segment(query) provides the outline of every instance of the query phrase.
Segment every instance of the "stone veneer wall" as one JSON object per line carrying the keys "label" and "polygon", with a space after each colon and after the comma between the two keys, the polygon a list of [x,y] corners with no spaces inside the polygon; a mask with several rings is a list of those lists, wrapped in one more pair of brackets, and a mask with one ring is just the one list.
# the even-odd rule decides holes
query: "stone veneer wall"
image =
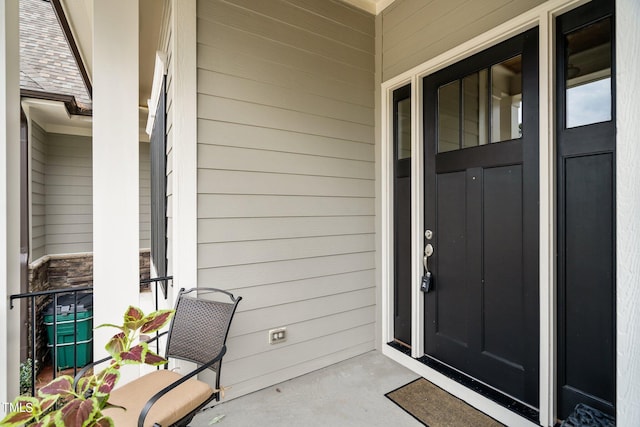
{"label": "stone veneer wall", "polygon": [[[82,254],[48,255],[43,256],[29,266],[29,292],[35,292],[58,289],[93,286],[93,253],[80,253]],[[48,356],[46,344],[46,328],[44,324],[44,310],[51,300],[51,296],[38,296],[36,300],[36,312],[38,329],[36,335],[37,360],[40,367],[44,366],[44,359]],[[140,280],[150,278],[150,255],[149,250],[140,250]],[[31,306],[28,302],[28,356],[33,358],[31,341]],[[149,285],[141,286],[141,291],[150,290]]]}

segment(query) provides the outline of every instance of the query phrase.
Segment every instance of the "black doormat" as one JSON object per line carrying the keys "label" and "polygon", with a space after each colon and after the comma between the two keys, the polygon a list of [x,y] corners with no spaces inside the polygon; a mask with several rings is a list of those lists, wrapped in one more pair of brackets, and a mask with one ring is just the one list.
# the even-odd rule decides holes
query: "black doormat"
{"label": "black doormat", "polygon": [[600,411],[585,404],[580,403],[576,406],[571,414],[565,419],[561,425],[561,427],[615,427],[615,419],[612,417]]}
{"label": "black doormat", "polygon": [[503,425],[487,415],[479,411],[423,378],[420,378],[384,395],[427,427],[495,427]]}

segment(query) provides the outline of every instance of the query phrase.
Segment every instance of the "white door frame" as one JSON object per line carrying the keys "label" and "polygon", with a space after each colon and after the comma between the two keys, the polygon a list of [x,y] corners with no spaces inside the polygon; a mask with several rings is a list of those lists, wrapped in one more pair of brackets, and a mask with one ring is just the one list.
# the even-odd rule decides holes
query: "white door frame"
{"label": "white door frame", "polygon": [[[424,354],[424,318],[423,295],[419,289],[419,279],[422,273],[422,243],[424,202],[422,130],[422,81],[423,77],[534,27],[539,26],[539,106],[555,106],[554,89],[555,45],[554,37],[556,17],[587,2],[587,0],[551,0],[381,84],[381,193],[380,207],[382,226],[381,234],[382,280],[382,343],[393,341],[393,148],[392,109],[393,91],[409,83],[412,85],[412,225],[412,350],[411,358],[386,345],[381,345],[383,353],[459,398],[507,425],[537,425],[487,398],[469,389],[415,360]],[[556,302],[555,259],[556,232],[555,227],[555,151],[554,108],[539,108],[539,185],[540,197],[539,226],[540,330],[540,386],[540,425],[551,426],[555,423],[556,385],[555,381],[556,335],[555,306]]]}

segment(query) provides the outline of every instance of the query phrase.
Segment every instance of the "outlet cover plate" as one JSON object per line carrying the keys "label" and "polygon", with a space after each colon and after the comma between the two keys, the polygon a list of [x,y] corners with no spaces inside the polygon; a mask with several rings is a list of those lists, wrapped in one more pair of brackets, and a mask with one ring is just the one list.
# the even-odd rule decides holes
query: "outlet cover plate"
{"label": "outlet cover plate", "polygon": [[282,342],[286,341],[287,336],[286,333],[286,327],[280,327],[282,328],[278,328],[270,330],[269,331],[269,344],[278,344]]}

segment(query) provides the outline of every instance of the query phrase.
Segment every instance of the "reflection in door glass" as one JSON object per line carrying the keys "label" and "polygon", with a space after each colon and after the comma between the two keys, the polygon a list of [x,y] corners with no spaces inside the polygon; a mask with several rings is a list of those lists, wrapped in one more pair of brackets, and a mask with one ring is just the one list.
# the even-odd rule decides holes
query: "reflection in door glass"
{"label": "reflection in door glass", "polygon": [[487,144],[488,138],[488,104],[487,100],[488,90],[488,73],[486,69],[480,71],[467,76],[462,80],[463,90],[463,148],[478,146]]}
{"label": "reflection in door glass", "polygon": [[565,72],[566,80],[566,127],[571,128],[611,120],[611,26],[610,17],[566,35],[566,68]]}
{"label": "reflection in door glass", "polygon": [[460,148],[459,128],[460,112],[460,82],[458,80],[442,86],[438,89],[438,153],[456,150]]}
{"label": "reflection in door glass", "polygon": [[397,130],[396,128],[397,152],[398,160],[409,158],[411,157],[411,98],[406,98],[397,102]]}
{"label": "reflection in door glass", "polygon": [[500,142],[522,137],[522,57],[519,55],[491,67],[491,142]]}

